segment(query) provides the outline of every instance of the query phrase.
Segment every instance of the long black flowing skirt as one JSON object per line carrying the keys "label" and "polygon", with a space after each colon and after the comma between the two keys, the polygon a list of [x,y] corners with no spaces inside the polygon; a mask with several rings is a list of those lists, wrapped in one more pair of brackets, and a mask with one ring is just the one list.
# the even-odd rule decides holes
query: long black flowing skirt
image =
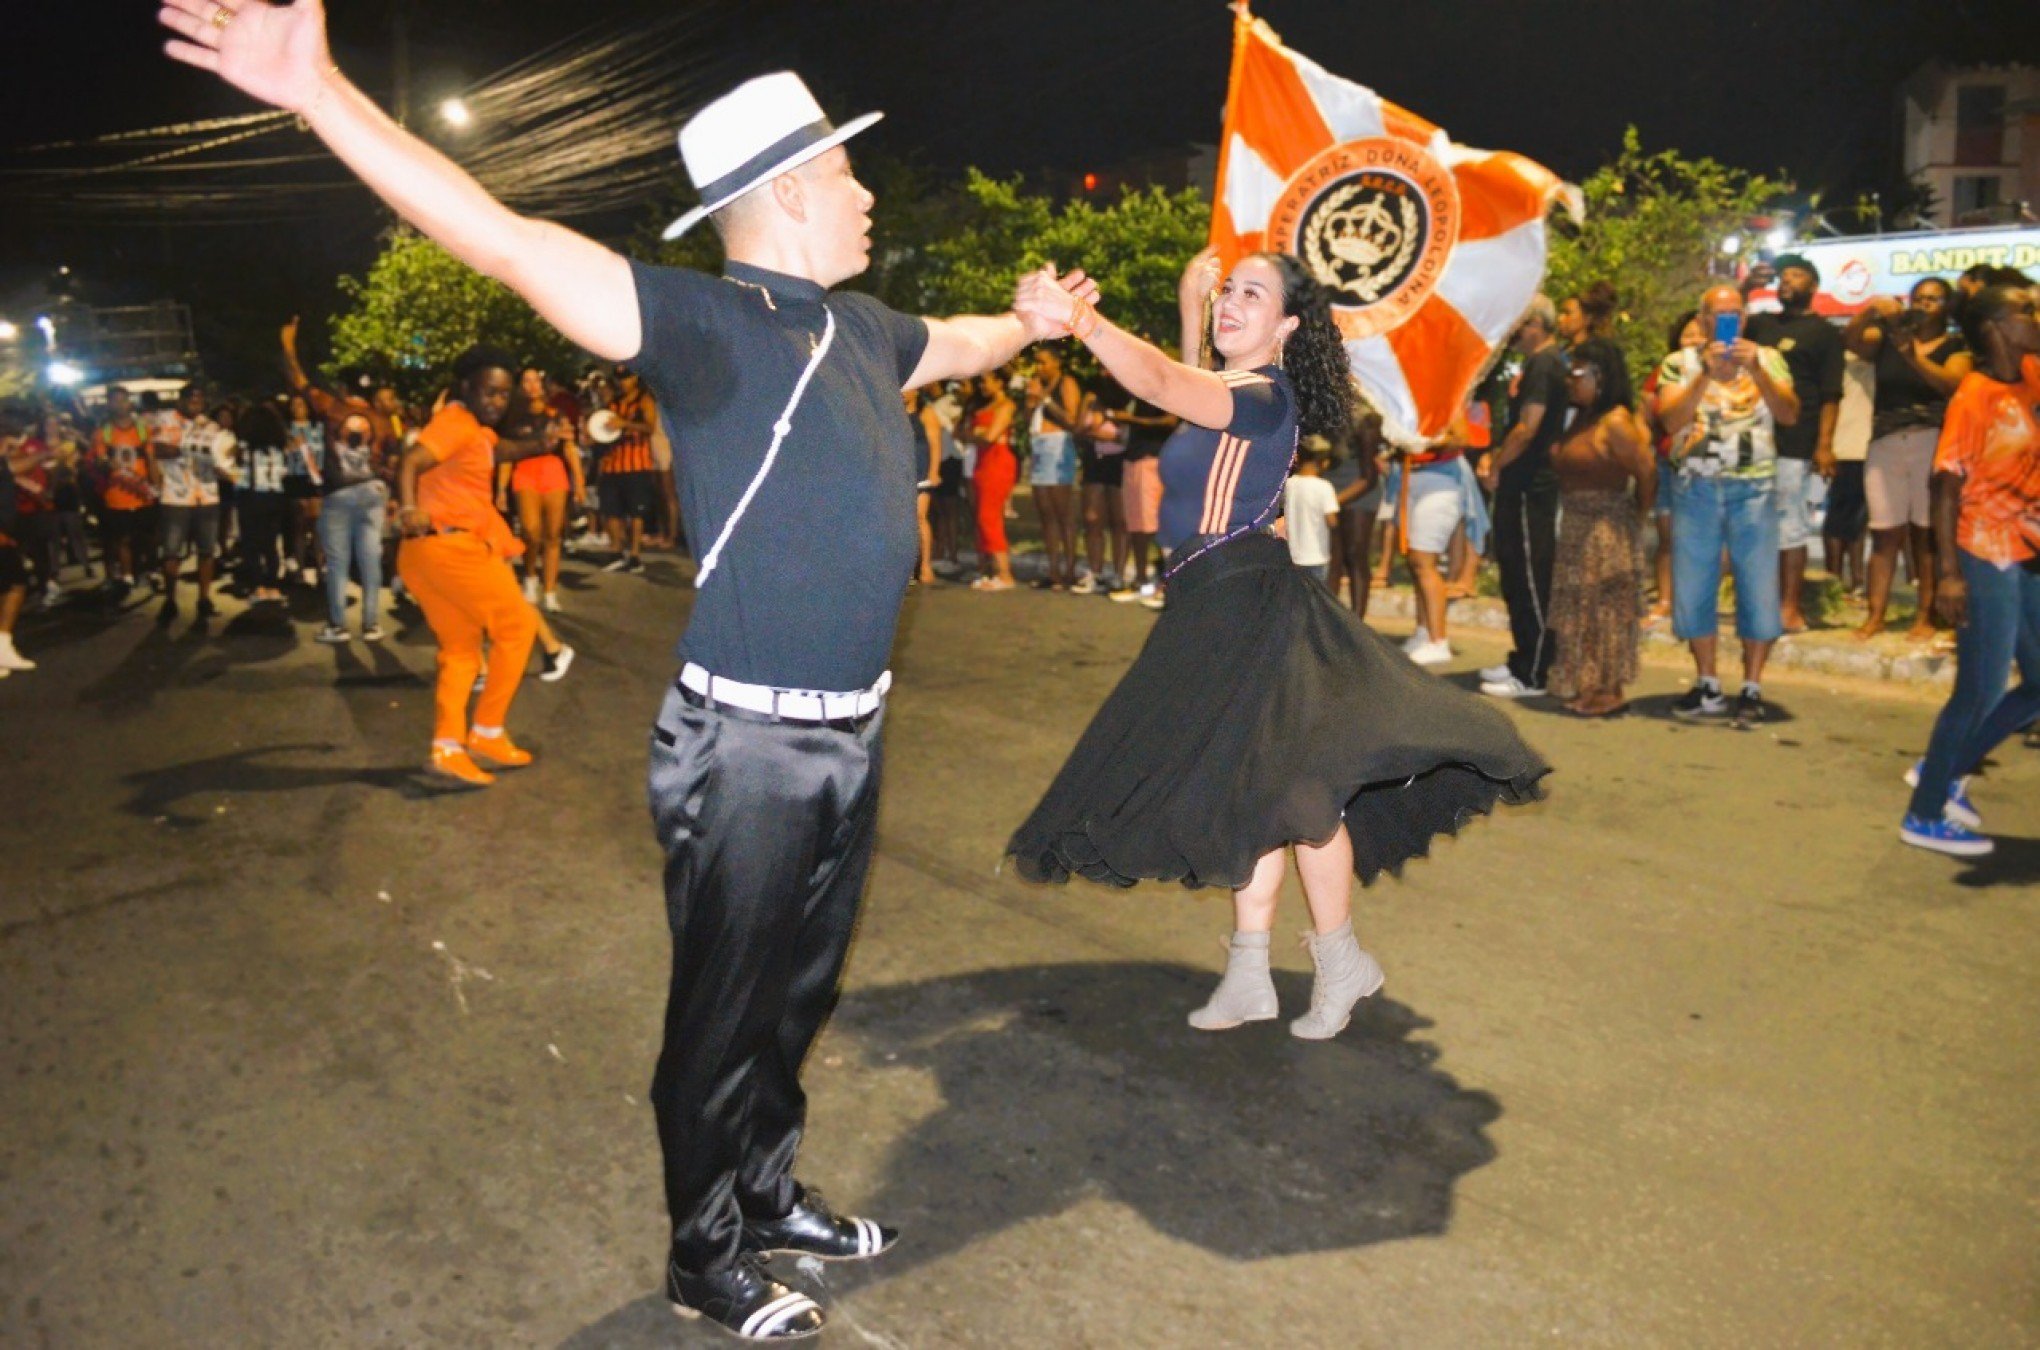
{"label": "long black flowing skirt", "polygon": [[1122,887],[1147,878],[1234,889],[1248,882],[1258,857],[1289,843],[1324,843],[1346,822],[1363,884],[1428,852],[1433,836],[1451,832],[1495,804],[1534,801],[1549,767],[1494,705],[1430,675],[1375,633],[1290,559],[1284,541],[1251,534],[1193,560],[1172,579],[1166,608],[1143,648],[1008,849],[1023,877],[1057,883],[1074,875]]}

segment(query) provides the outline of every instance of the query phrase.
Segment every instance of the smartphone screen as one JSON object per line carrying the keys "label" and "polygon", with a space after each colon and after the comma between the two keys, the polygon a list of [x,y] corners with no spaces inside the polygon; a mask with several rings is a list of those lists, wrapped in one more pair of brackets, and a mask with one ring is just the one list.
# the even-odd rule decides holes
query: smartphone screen
{"label": "smartphone screen", "polygon": [[1734,312],[1725,312],[1714,315],[1713,341],[1724,344],[1732,344],[1737,341],[1740,335],[1741,316]]}

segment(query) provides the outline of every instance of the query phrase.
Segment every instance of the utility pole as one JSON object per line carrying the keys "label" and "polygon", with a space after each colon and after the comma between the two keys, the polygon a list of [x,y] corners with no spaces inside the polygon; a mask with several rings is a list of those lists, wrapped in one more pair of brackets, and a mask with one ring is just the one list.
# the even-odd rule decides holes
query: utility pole
{"label": "utility pole", "polygon": [[393,115],[399,125],[408,128],[410,121],[410,90],[411,80],[408,17],[409,0],[392,0],[392,29],[394,88]]}

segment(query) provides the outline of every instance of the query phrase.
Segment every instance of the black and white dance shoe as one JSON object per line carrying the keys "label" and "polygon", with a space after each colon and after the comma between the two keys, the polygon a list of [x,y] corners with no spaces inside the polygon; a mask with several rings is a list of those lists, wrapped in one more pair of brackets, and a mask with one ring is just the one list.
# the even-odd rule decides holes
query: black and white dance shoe
{"label": "black and white dance shoe", "polygon": [[897,1240],[898,1232],[868,1219],[834,1214],[818,1191],[804,1188],[791,1211],[780,1219],[762,1221],[744,1220],[744,1247],[765,1256],[784,1254],[816,1257],[827,1262],[871,1258],[889,1249]]}
{"label": "black and white dance shoe", "polygon": [[669,1261],[666,1293],[676,1313],[685,1318],[707,1318],[741,1339],[755,1341],[787,1341],[808,1338],[818,1334],[826,1321],[820,1307],[813,1299],[770,1278],[756,1254],[746,1253],[728,1270],[697,1275],[684,1272]]}

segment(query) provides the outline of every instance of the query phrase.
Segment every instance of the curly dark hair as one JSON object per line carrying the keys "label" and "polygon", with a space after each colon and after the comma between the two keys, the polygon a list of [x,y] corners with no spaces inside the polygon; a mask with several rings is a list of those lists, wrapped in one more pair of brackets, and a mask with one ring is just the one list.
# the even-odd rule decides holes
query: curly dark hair
{"label": "curly dark hair", "polygon": [[1332,318],[1328,292],[1295,257],[1281,253],[1263,252],[1252,255],[1273,265],[1282,281],[1284,315],[1298,317],[1299,325],[1282,347],[1282,366],[1296,391],[1299,434],[1322,436],[1336,445],[1348,441],[1359,413],[1359,401],[1343,340]]}

